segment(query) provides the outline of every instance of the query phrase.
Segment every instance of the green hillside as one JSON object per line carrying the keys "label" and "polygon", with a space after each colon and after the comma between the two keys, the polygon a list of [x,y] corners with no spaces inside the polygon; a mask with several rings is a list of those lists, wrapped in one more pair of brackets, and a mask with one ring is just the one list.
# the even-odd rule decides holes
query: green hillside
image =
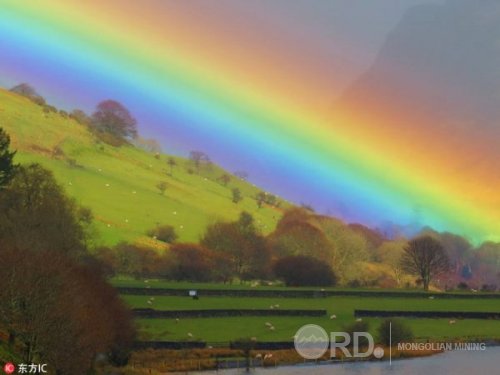
{"label": "green hillside", "polygon": [[[214,165],[203,168],[199,173],[187,173],[191,163],[187,159],[175,157],[177,164],[170,177],[166,160],[168,156],[162,154],[158,160],[153,154],[131,146],[113,147],[96,140],[86,127],[71,119],[54,112],[44,113],[43,108],[23,97],[0,89],[0,124],[11,136],[13,149],[17,149],[16,162],[21,163],[37,162],[53,171],[60,184],[64,186],[68,194],[76,199],[79,203],[92,209],[95,219],[96,243],[111,245],[123,240],[134,242],[154,242],[146,237],[145,232],[158,224],[169,224],[175,227],[181,241],[197,241],[209,222],[220,219],[234,220],[243,209],[250,212],[264,233],[272,231],[281,215],[281,210],[274,207],[265,206],[258,208],[254,197],[260,189],[234,176],[226,187],[216,181],[225,171]],[[231,201],[233,187],[237,187],[242,191],[243,200],[237,204]],[[160,194],[156,184],[164,180],[168,185],[164,195]],[[283,202],[282,207],[288,205]]]}

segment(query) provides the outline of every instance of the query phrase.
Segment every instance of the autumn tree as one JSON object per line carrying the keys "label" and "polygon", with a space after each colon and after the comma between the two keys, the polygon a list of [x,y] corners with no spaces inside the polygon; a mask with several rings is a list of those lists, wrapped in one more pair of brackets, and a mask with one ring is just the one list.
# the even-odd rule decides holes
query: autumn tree
{"label": "autumn tree", "polygon": [[115,289],[101,277],[85,266],[79,264],[73,259],[54,250],[38,251],[22,250],[3,245],[0,249],[0,276],[2,283],[0,290],[0,298],[3,302],[0,306],[0,328],[8,333],[14,348],[22,348],[24,363],[38,362],[47,363],[51,373],[64,374],[88,374],[96,357],[99,353],[108,353],[110,358],[114,363],[123,365],[126,361],[135,336],[131,315],[120,299]]}
{"label": "autumn tree", "polygon": [[137,123],[135,119],[125,107],[120,103],[114,100],[106,100],[101,102],[97,105],[96,110],[92,115],[92,125],[97,131],[109,134],[118,139],[123,140],[129,138],[135,138],[137,135]]}
{"label": "autumn tree", "polygon": [[421,236],[410,241],[404,250],[401,260],[401,264],[404,271],[410,274],[419,276],[422,281],[424,290],[428,290],[431,280],[438,275],[443,273],[449,270],[449,258],[442,245],[439,241],[430,236]]}
{"label": "autumn tree", "polygon": [[270,251],[263,236],[258,231],[255,225],[253,217],[248,212],[242,212],[238,220],[233,222],[217,222],[208,226],[206,231],[201,241],[202,245],[216,252],[225,253],[231,260],[233,274],[244,279],[265,277],[269,271]]}
{"label": "autumn tree", "polygon": [[333,286],[336,282],[336,277],[330,266],[326,263],[314,258],[301,255],[289,256],[278,259],[273,267],[273,271],[276,276],[284,281],[287,286]]}
{"label": "autumn tree", "polygon": [[9,182],[13,175],[15,170],[15,166],[13,162],[13,159],[15,155],[15,152],[10,151],[10,138],[8,134],[0,127],[0,190]]}
{"label": "autumn tree", "polygon": [[0,193],[0,243],[6,243],[16,248],[36,251],[55,249],[60,252],[79,256],[84,252],[88,238],[88,229],[92,220],[92,213],[87,209],[78,206],[75,201],[67,197],[62,188],[56,181],[52,173],[37,164],[32,164],[18,167],[11,181]]}
{"label": "autumn tree", "polygon": [[170,275],[176,280],[198,281],[199,282],[210,281],[212,278],[212,273],[214,268],[213,257],[210,250],[197,244],[174,244],[170,250],[174,258],[172,269]]}

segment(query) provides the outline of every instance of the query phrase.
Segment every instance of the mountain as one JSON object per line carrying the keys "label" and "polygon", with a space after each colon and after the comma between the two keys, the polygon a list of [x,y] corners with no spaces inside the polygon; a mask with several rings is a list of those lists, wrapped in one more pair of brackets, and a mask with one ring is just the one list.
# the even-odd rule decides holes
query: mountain
{"label": "mountain", "polygon": [[[121,241],[141,242],[153,245],[158,244],[144,234],[158,224],[174,226],[180,241],[197,241],[208,223],[217,219],[230,220],[236,219],[241,211],[245,210],[252,214],[263,232],[268,233],[274,229],[284,207],[290,206],[279,198],[282,208],[266,205],[259,209],[254,198],[261,189],[233,175],[213,164],[206,165],[197,172],[188,159],[172,156],[177,161],[171,176],[167,160],[170,156],[164,154],[156,155],[132,146],[113,147],[97,140],[87,128],[64,114],[56,112],[45,112],[42,107],[19,95],[0,89],[0,124],[11,136],[13,149],[17,150],[16,163],[39,163],[51,170],[70,196],[75,198],[77,202],[93,210],[97,243],[111,245]],[[232,202],[232,190],[235,186],[241,190],[243,200],[236,204]],[[232,178],[226,186],[217,179],[225,172]],[[162,181],[168,185],[162,195],[157,186]]]}

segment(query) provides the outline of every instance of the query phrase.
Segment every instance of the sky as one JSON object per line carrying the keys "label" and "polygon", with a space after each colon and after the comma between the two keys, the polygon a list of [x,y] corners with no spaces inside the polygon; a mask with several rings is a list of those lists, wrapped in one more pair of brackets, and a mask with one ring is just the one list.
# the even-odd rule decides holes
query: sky
{"label": "sky", "polygon": [[[141,135],[161,140],[165,152],[187,155],[190,150],[203,150],[215,162],[231,171],[246,170],[253,183],[296,203],[310,204],[319,211],[375,227],[390,223],[413,228],[426,225],[463,234],[474,240],[497,239],[500,211],[498,200],[480,186],[474,186],[474,195],[467,196],[471,176],[448,173],[448,159],[462,162],[460,154],[432,152],[424,156],[419,152],[429,139],[445,139],[435,129],[421,123],[410,110],[403,122],[389,121],[385,113],[373,115],[354,101],[338,109],[338,101],[380,58],[380,52],[396,28],[415,7],[424,4],[442,5],[445,1],[330,1],[280,0],[268,1],[218,0],[169,1],[91,0],[85,2],[50,0],[44,2],[0,0],[0,86],[9,87],[20,82],[30,82],[50,103],[66,109],[81,108],[90,113],[100,100],[113,98],[125,104],[138,120]],[[485,172],[492,174],[494,165],[484,164]],[[417,128],[419,137],[407,138]]]}

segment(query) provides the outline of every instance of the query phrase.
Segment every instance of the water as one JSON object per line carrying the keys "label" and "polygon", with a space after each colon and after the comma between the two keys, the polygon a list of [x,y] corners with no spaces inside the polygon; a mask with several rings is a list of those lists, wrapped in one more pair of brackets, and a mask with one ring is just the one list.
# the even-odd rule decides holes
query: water
{"label": "water", "polygon": [[[463,375],[500,374],[500,365],[498,361],[500,357],[500,347],[488,347],[483,351],[452,351],[428,357],[393,361],[391,366],[388,361],[374,362],[363,362],[313,366],[290,366],[267,369],[253,369],[249,374],[258,375],[377,375],[389,374],[394,375],[400,374],[409,375]],[[235,375],[246,374],[245,370],[223,370],[216,373],[220,375]],[[197,374],[215,374],[216,372],[205,372]]]}

